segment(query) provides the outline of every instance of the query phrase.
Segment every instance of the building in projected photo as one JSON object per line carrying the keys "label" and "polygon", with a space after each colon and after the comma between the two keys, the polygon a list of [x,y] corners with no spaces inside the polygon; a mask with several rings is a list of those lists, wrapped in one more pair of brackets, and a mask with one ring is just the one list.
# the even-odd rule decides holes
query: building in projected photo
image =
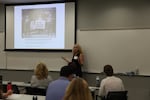
{"label": "building in projected photo", "polygon": [[29,9],[23,9],[22,12],[22,38],[37,38],[41,37],[46,38],[55,38],[56,36],[56,8],[54,7],[50,8],[45,8]]}

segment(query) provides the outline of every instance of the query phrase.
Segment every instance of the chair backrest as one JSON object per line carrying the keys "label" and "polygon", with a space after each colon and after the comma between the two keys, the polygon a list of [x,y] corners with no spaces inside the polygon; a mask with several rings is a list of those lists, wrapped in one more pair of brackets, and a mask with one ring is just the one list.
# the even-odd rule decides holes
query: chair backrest
{"label": "chair backrest", "polygon": [[128,91],[110,91],[112,92],[108,92],[108,94],[106,98],[106,100],[127,100],[127,95]]}
{"label": "chair backrest", "polygon": [[35,95],[39,95],[46,96],[46,89],[34,87],[26,87],[26,94]]}
{"label": "chair backrest", "polygon": [[19,89],[17,85],[12,85],[12,87],[13,93],[17,94],[21,94],[20,93]]}
{"label": "chair backrest", "polygon": [[2,80],[3,82],[3,77],[4,76],[0,75],[0,89],[2,90],[3,89],[2,84],[3,86],[2,82],[3,84]]}

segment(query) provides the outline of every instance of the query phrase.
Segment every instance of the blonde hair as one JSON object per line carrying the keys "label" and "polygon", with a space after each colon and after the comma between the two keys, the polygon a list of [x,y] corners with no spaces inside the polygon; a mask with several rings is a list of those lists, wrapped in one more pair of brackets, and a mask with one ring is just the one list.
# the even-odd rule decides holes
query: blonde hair
{"label": "blonde hair", "polygon": [[75,44],[73,48],[73,51],[71,52],[75,53],[74,50],[75,45],[78,49],[78,53],[83,53],[81,46],[79,44]]}
{"label": "blonde hair", "polygon": [[92,100],[92,98],[91,93],[89,89],[88,84],[84,79],[80,78],[74,78],[69,85],[66,90],[66,92],[63,100]]}
{"label": "blonde hair", "polygon": [[37,77],[39,80],[44,79],[46,79],[48,75],[48,70],[45,64],[43,63],[39,63],[36,67],[35,71],[34,72]]}

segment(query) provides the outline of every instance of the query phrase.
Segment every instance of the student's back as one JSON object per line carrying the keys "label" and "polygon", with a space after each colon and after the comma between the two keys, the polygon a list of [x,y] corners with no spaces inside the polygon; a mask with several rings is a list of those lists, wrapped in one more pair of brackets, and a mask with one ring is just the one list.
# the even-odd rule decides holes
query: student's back
{"label": "student's back", "polygon": [[48,70],[45,64],[43,63],[39,63],[36,67],[35,72],[34,70],[34,75],[32,75],[31,80],[31,86],[34,87],[40,87],[47,88],[50,81],[51,83],[52,79],[50,75],[48,75]]}
{"label": "student's back", "polygon": [[99,96],[104,97],[106,97],[109,91],[124,91],[124,85],[122,81],[119,77],[113,76],[113,69],[111,65],[105,65],[104,68],[104,73],[105,73],[107,77],[103,79],[102,80],[100,86],[99,92]]}
{"label": "student's back", "polygon": [[65,91],[70,81],[72,80],[73,76],[73,71],[70,66],[65,66],[61,68],[60,74],[60,78],[50,83],[47,90],[46,96],[46,100],[62,100],[65,93]]}
{"label": "student's back", "polygon": [[68,79],[64,77],[60,77],[59,79],[52,82],[51,81],[51,85],[50,83],[47,90],[46,100],[61,100],[61,97],[62,99],[65,93],[66,87],[68,86],[69,82],[69,80]]}

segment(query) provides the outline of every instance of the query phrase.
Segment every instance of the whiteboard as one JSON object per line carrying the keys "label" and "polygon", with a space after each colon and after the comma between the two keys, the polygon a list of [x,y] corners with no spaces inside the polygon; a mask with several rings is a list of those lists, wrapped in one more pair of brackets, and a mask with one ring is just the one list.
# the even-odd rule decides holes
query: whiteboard
{"label": "whiteboard", "polygon": [[136,29],[132,30],[78,30],[77,40],[79,44],[80,43],[83,48],[85,57],[85,61],[84,70],[88,72],[90,72],[99,73],[103,71],[103,66],[106,64],[111,64],[114,68],[114,72],[117,73],[123,73],[133,71],[138,68],[139,70],[139,74],[144,75],[149,75],[150,73],[150,29]]}

